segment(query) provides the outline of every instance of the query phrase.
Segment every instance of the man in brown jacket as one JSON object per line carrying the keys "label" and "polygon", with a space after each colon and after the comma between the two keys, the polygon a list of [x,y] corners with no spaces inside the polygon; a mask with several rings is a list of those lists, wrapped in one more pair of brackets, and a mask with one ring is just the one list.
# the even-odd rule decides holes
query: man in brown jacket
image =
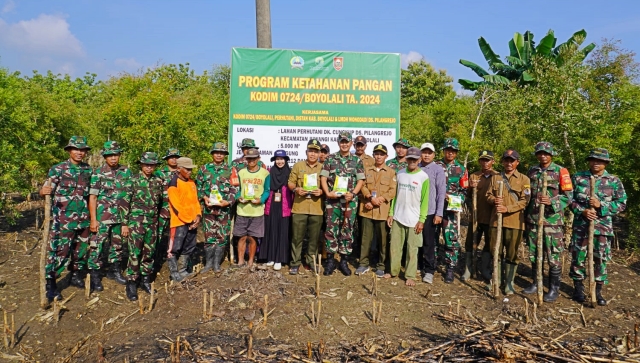
{"label": "man in brown jacket", "polygon": [[387,148],[381,144],[374,146],[374,164],[365,168],[365,182],[361,191],[359,214],[362,220],[362,242],[359,263],[355,273],[361,275],[369,271],[369,254],[372,241],[376,237],[379,256],[376,268],[376,274],[379,278],[384,276],[389,229],[386,222],[391,204],[391,200],[396,196],[396,172],[385,164],[387,156]]}
{"label": "man in brown jacket", "polygon": [[[515,294],[513,283],[518,263],[518,249],[521,242],[525,227],[524,220],[524,210],[531,196],[530,179],[517,171],[520,157],[517,151],[510,149],[503,154],[501,162],[505,171],[492,177],[489,189],[486,194],[487,202],[494,206],[491,213],[491,248],[493,252],[497,237],[497,213],[502,213],[502,240],[499,249],[499,257],[502,263],[502,277],[505,295]],[[498,197],[499,181],[502,181],[502,197]]]}
{"label": "man in brown jacket", "polygon": [[469,227],[474,225],[473,216],[475,215],[477,219],[476,231],[471,227],[468,230],[465,246],[465,271],[460,280],[467,280],[471,277],[472,259],[476,258],[475,253],[475,249],[479,244],[483,236],[485,241],[482,254],[481,267],[481,272],[485,280],[490,280],[491,271],[490,266],[491,261],[490,240],[490,220],[493,206],[487,202],[486,195],[491,183],[491,178],[499,173],[493,169],[494,159],[494,153],[489,150],[484,150],[479,153],[478,159],[481,169],[471,174],[469,179],[470,183],[467,193],[467,200],[472,210],[473,190],[477,188],[476,201],[476,213],[471,213],[469,223]]}

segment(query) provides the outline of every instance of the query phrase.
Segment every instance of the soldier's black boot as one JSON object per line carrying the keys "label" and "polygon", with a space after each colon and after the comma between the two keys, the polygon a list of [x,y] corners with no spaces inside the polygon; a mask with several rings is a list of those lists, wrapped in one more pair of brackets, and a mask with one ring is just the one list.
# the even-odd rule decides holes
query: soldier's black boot
{"label": "soldier's black boot", "polygon": [[211,245],[204,247],[205,255],[205,265],[203,269],[199,272],[203,273],[207,272],[214,267],[215,251],[216,246],[212,245]]}
{"label": "soldier's black boot", "polygon": [[579,303],[583,303],[586,299],[584,291],[584,285],[582,280],[574,280],[574,290],[572,298],[573,301],[575,301]]}
{"label": "soldier's black boot", "polygon": [[190,255],[182,254],[178,259],[178,272],[183,280],[191,277],[195,274],[188,272],[189,265]]}
{"label": "soldier's black boot", "polygon": [[454,267],[450,266],[446,266],[445,276],[444,278],[444,282],[448,284],[453,283],[454,279]]}
{"label": "soldier's black boot", "polygon": [[50,304],[51,303],[53,302],[54,298],[57,298],[59,301],[63,299],[62,295],[57,291],[57,287],[56,280],[55,278],[47,278],[46,281],[46,296]]}
{"label": "soldier's black boot", "polygon": [[177,258],[174,256],[167,258],[167,263],[169,268],[171,279],[177,282],[184,280],[178,272],[178,267]]}
{"label": "soldier's black boot", "polygon": [[561,278],[561,269],[558,267],[552,267],[549,272],[550,277],[549,278],[549,282],[550,286],[549,288],[549,292],[543,295],[543,302],[552,302],[556,301],[559,295],[560,282]]}
{"label": "soldier's black boot", "polygon": [[348,266],[348,255],[342,254],[341,255],[341,259],[338,268],[342,273],[342,274],[346,276],[350,276],[352,273],[352,272]]}
{"label": "soldier's black boot", "polygon": [[78,270],[74,270],[73,272],[72,270],[70,277],[69,284],[78,288],[83,289],[85,288],[85,283],[83,277],[84,277],[83,272]]}
{"label": "soldier's black boot", "polygon": [[137,282],[134,280],[129,280],[131,281],[126,281],[126,294],[127,298],[131,301],[136,301],[138,300],[137,289]]}
{"label": "soldier's black boot", "polygon": [[100,292],[103,291],[103,286],[101,282],[100,270],[90,270],[90,288],[91,292],[96,291]]}
{"label": "soldier's black boot", "polygon": [[151,277],[147,275],[145,275],[141,277],[140,288],[141,286],[142,290],[149,294],[151,294]]}
{"label": "soldier's black boot", "polygon": [[537,292],[537,265],[536,263],[532,263],[531,267],[532,271],[532,284],[525,288],[522,292],[525,294],[532,294]]}
{"label": "soldier's black boot", "polygon": [[604,306],[608,303],[607,302],[602,296],[601,291],[602,293],[603,282],[596,282],[596,296],[597,304],[600,306]]}
{"label": "soldier's black boot", "polygon": [[213,265],[214,272],[220,272],[221,270],[221,263],[224,257],[225,251],[225,247],[223,246],[217,246],[214,248]]}
{"label": "soldier's black boot", "polygon": [[336,267],[335,261],[333,253],[327,253],[326,263],[325,268],[323,272],[323,275],[327,276],[331,275],[335,271]]}
{"label": "soldier's black boot", "polygon": [[120,269],[120,264],[117,260],[116,262],[112,263],[110,267],[110,270],[107,276],[107,277],[112,279],[117,283],[123,285],[127,284],[127,280],[122,276]]}

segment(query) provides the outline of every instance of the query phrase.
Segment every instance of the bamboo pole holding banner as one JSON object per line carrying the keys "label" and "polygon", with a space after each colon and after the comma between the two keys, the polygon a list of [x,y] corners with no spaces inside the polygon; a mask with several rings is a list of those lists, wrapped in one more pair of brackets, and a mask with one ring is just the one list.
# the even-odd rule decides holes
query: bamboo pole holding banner
{"label": "bamboo pole holding banner", "polygon": [[[588,268],[589,288],[591,303],[592,307],[596,307],[597,302],[596,297],[595,281],[594,260],[594,240],[595,224],[595,220],[589,221],[588,234],[588,247],[587,254]],[[592,175],[590,178],[590,198],[595,198],[595,177]]]}
{"label": "bamboo pole holding banner", "polygon": [[[497,215],[497,229],[495,245],[492,252],[493,256],[493,265],[492,282],[493,294],[496,299],[500,296],[500,273],[499,269],[500,263],[499,259],[502,241],[502,232],[503,218],[502,213],[498,212]],[[502,198],[503,194],[503,182],[498,180],[498,197]]]}
{"label": "bamboo pole holding banner", "polygon": [[[545,204],[540,203],[539,207],[538,226],[537,235],[536,258],[536,271],[537,295],[538,305],[543,305],[543,259],[544,261],[543,252],[544,226],[544,218]],[[542,173],[543,184],[540,196],[546,196],[547,192],[547,175],[546,171]]]}

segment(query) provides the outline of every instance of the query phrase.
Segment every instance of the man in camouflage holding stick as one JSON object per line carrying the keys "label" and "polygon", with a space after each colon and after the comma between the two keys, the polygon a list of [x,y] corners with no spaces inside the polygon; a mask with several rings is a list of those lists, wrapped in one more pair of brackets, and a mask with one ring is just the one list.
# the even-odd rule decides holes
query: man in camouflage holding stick
{"label": "man in camouflage holding stick", "polygon": [[177,148],[169,148],[163,158],[166,162],[166,166],[154,172],[154,175],[162,180],[163,184],[163,197],[158,222],[158,227],[156,251],[154,259],[154,270],[158,272],[161,268],[163,263],[167,256],[168,242],[168,233],[170,229],[170,216],[168,194],[167,192],[169,183],[178,170],[177,161],[182,155]]}
{"label": "man in camouflage holding stick", "polygon": [[69,152],[69,159],[52,167],[48,173],[48,180],[52,185],[45,184],[40,191],[40,196],[52,195],[52,209],[51,214],[52,220],[47,251],[45,270],[46,286],[46,296],[50,303],[56,298],[62,299],[61,295],[57,290],[56,279],[64,270],[71,258],[70,272],[70,284],[79,288],[84,288],[84,282],[81,273],[86,267],[86,258],[90,233],[89,228],[90,223],[88,205],[90,181],[92,171],[90,166],[82,161],[90,148],[87,144],[86,137],[78,136],[72,136],[64,150]]}
{"label": "man in camouflage holding stick", "polygon": [[442,230],[444,241],[444,261],[446,266],[445,283],[452,283],[454,279],[454,270],[457,265],[460,246],[458,215],[461,211],[454,208],[454,201],[459,202],[460,208],[464,202],[468,181],[468,175],[465,167],[456,159],[459,149],[459,143],[457,139],[453,138],[447,138],[444,142],[441,148],[444,154],[443,159],[435,162],[444,169],[446,176],[446,196],[442,223],[437,227],[436,236],[439,236]]}
{"label": "man in camouflage holding stick", "polygon": [[163,188],[163,182],[161,178],[154,175],[154,170],[159,162],[156,152],[144,152],[138,162],[140,166],[140,173],[131,178],[128,184],[127,193],[122,208],[123,219],[122,232],[128,243],[129,255],[126,273],[127,278],[126,287],[126,296],[131,301],[137,301],[137,284],[141,275],[140,285],[145,292],[151,294],[151,276],[153,272],[153,261],[157,240],[157,226],[159,213],[162,202]]}
{"label": "man in camouflage holding stick", "polygon": [[90,240],[90,246],[88,264],[91,276],[91,290],[103,291],[99,270],[103,267],[103,255],[108,254],[107,262],[111,264],[106,277],[124,285],[126,281],[121,273],[121,265],[123,253],[123,244],[121,230],[122,215],[119,207],[126,195],[126,186],[131,176],[131,172],[126,166],[119,164],[121,149],[116,141],[106,141],[103,146],[101,153],[105,161],[104,165],[96,169],[91,176],[89,203],[89,209],[91,220],[90,228],[92,233]]}
{"label": "man in camouflage holding stick", "polygon": [[205,237],[205,265],[201,273],[207,272],[212,268],[218,273],[231,232],[231,206],[235,201],[238,187],[231,185],[231,167],[223,161],[229,153],[226,145],[221,142],[215,142],[210,150],[212,157],[212,162],[202,166],[198,172],[195,180],[198,192],[198,197],[201,201],[203,213],[203,226]]}
{"label": "man in camouflage holding stick", "polygon": [[353,237],[352,232],[354,228],[356,214],[357,202],[355,198],[363,185],[365,177],[362,161],[356,155],[351,155],[350,150],[352,143],[352,136],[350,132],[342,131],[338,137],[339,151],[329,156],[324,163],[320,175],[322,189],[326,196],[326,209],[325,218],[327,226],[325,234],[327,249],[326,267],[323,273],[325,275],[331,275],[336,267],[334,257],[334,253],[338,252],[341,256],[339,267],[340,271],[346,276],[352,275],[347,260],[352,251],[353,243]]}
{"label": "man in camouflage holding stick", "polygon": [[[536,144],[534,153],[540,164],[530,168],[527,174],[531,183],[531,196],[525,212],[525,237],[529,247],[532,270],[532,284],[522,291],[526,294],[532,294],[537,292],[537,250],[539,209],[541,204],[545,205],[543,236],[543,247],[549,267],[549,292],[542,297],[544,302],[555,302],[559,294],[561,275],[561,254],[563,250],[564,220],[564,210],[571,202],[573,196],[571,178],[567,169],[553,162],[553,156],[557,155],[551,143],[542,141]],[[546,172],[547,186],[546,194],[542,195],[543,181]]]}
{"label": "man in camouflage holding stick", "polygon": [[[606,168],[611,161],[608,150],[600,147],[592,150],[587,158],[589,170],[576,173],[572,179],[574,187],[573,200],[570,207],[575,216],[573,227],[573,233],[570,247],[572,254],[570,276],[574,282],[574,291],[572,299],[580,303],[585,301],[584,286],[583,282],[587,276],[587,253],[589,237],[589,221],[595,221],[594,235],[593,240],[594,244],[593,249],[594,274],[596,283],[596,294],[597,304],[603,306],[607,304],[601,293],[603,285],[608,282],[606,264],[611,258],[611,241],[614,235],[612,217],[626,209],[627,195],[619,178],[607,172]],[[595,195],[590,195],[590,176],[595,176]]]}

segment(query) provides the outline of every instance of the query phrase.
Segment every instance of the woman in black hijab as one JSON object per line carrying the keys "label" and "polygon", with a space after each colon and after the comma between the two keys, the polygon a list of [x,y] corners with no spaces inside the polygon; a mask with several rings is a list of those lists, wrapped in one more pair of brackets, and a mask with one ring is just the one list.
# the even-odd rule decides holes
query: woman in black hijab
{"label": "woman in black hijab", "polygon": [[283,264],[289,263],[290,253],[290,240],[289,235],[290,227],[291,209],[293,201],[293,194],[289,189],[287,185],[291,169],[288,164],[289,158],[284,150],[276,150],[271,160],[274,164],[270,169],[270,194],[265,207],[265,236],[260,247],[259,259],[268,261],[267,266],[273,266],[274,270],[280,270]]}

